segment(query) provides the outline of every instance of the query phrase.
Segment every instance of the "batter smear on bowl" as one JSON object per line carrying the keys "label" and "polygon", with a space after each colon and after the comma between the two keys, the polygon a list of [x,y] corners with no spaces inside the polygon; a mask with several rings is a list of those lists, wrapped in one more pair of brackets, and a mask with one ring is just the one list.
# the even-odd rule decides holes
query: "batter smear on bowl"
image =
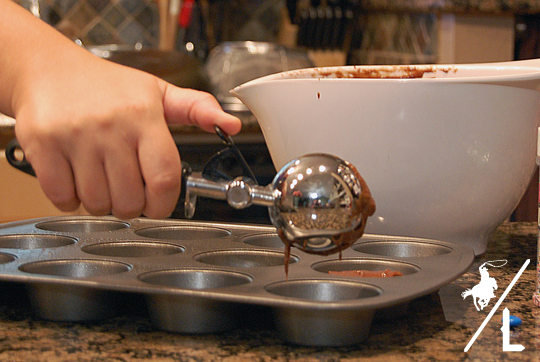
{"label": "batter smear on bowl", "polygon": [[386,79],[408,79],[429,77],[436,77],[437,71],[445,73],[456,72],[456,68],[448,67],[422,66],[390,66],[369,68],[371,67],[358,66],[360,67],[350,67],[344,68],[334,67],[330,67],[318,69],[313,73],[313,77],[334,78],[363,78]]}

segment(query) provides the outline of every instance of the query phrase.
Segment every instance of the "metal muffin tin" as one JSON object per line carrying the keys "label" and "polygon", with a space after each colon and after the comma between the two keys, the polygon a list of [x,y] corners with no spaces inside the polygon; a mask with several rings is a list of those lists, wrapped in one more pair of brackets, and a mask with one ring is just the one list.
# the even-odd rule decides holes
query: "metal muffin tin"
{"label": "metal muffin tin", "polygon": [[[163,330],[182,333],[215,333],[234,328],[247,318],[252,305],[262,306],[272,312],[275,325],[284,340],[294,344],[318,346],[335,346],[359,343],[367,338],[374,318],[390,318],[405,312],[409,301],[436,291],[468,270],[474,259],[473,248],[439,241],[399,237],[366,235],[349,249],[343,252],[343,257],[310,255],[293,249],[288,279],[285,278],[283,245],[272,227],[268,226],[176,220],[156,220],[141,218],[123,221],[110,217],[69,217],[37,219],[0,225],[0,280],[25,283],[36,315],[41,318],[57,321],[86,321],[110,317],[126,302],[124,296],[134,292],[146,295],[150,317],[156,327]],[[387,269],[401,271],[404,276],[385,278],[361,278],[328,275],[328,270],[382,270]]]}

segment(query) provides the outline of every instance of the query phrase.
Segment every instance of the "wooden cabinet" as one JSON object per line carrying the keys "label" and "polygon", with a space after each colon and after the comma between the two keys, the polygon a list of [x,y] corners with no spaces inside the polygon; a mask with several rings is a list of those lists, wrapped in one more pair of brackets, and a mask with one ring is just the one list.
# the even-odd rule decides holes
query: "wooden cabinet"
{"label": "wooden cabinet", "polygon": [[448,13],[439,15],[438,50],[438,63],[446,64],[509,61],[514,59],[515,21],[513,16],[505,15],[477,14],[473,15]]}
{"label": "wooden cabinet", "polygon": [[0,223],[50,216],[67,215],[81,215],[86,213],[82,209],[69,213],[65,213],[58,210],[46,197],[42,191],[36,178],[28,175],[12,167],[7,161],[5,155],[5,151],[1,149],[0,154]]}

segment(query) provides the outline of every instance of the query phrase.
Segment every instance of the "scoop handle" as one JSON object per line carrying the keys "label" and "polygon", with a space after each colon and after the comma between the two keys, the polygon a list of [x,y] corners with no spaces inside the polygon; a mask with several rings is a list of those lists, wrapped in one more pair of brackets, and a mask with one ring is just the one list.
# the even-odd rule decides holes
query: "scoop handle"
{"label": "scoop handle", "polygon": [[[9,164],[15,168],[25,173],[35,177],[36,175],[34,170],[31,164],[27,160],[17,139],[15,138],[10,140],[6,147],[5,152],[6,158]],[[23,158],[21,159],[17,157],[17,153],[23,153]]]}

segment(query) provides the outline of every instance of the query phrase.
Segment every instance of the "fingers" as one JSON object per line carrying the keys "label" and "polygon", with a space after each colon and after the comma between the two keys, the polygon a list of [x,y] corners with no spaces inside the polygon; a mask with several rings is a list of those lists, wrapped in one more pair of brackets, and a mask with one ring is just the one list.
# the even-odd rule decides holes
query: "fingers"
{"label": "fingers", "polygon": [[[140,216],[144,210],[145,204],[144,180],[142,178],[136,151],[130,147],[127,147],[124,142],[114,148],[114,153],[109,152],[103,160],[103,168],[105,172],[107,185],[109,190],[110,206],[109,212],[121,219],[130,219]],[[88,180],[93,180],[89,176]]]}
{"label": "fingers", "polygon": [[148,130],[139,143],[139,160],[142,174],[145,181],[145,196],[146,204],[142,213],[151,218],[160,218],[168,216],[173,212],[179,198],[181,185],[181,166],[180,157],[174,141],[171,136],[164,122],[163,129]]}
{"label": "fingers", "polygon": [[93,215],[105,215],[112,214],[122,219],[134,218],[141,215],[145,206],[145,191],[136,153],[126,147],[114,147],[108,149],[108,154],[104,155],[89,147],[82,148],[66,158],[61,150],[50,147],[45,147],[39,152],[25,151],[25,155],[34,168],[41,187],[45,194],[57,208],[63,211],[75,211],[81,203],[86,210]]}
{"label": "fingers", "polygon": [[85,209],[92,215],[106,215],[110,213],[112,205],[107,178],[107,175],[103,166],[102,155],[98,154],[92,150],[84,152],[79,152],[79,154],[71,157],[71,165],[75,179],[75,184],[78,198],[80,199]]}
{"label": "fingers", "polygon": [[170,124],[193,124],[208,132],[214,132],[214,125],[218,125],[221,128],[228,134],[233,135],[239,132],[242,125],[240,120],[234,116],[224,112],[218,102],[211,94],[204,92],[189,89],[179,88],[164,82],[162,82],[164,97],[163,103],[164,107],[165,117]]}
{"label": "fingers", "polygon": [[56,150],[40,152],[44,157],[33,157],[31,152],[26,158],[32,163],[41,186],[46,196],[62,211],[75,211],[80,204],[92,215],[105,215],[112,214],[121,219],[129,219],[144,215],[153,218],[161,218],[169,216],[175,208],[180,193],[181,175],[180,157],[172,139],[170,144],[159,142],[160,147],[156,147],[149,137],[141,146],[140,167],[137,153],[125,147],[112,147],[106,156],[93,153],[89,151],[83,152],[69,160]]}
{"label": "fingers", "polygon": [[46,196],[59,210],[67,212],[76,210],[81,205],[77,195],[73,173],[70,164],[61,151],[55,148],[44,149],[37,152],[33,152],[35,148],[24,148],[22,141],[21,146],[25,152],[26,159],[32,164],[40,185]]}

